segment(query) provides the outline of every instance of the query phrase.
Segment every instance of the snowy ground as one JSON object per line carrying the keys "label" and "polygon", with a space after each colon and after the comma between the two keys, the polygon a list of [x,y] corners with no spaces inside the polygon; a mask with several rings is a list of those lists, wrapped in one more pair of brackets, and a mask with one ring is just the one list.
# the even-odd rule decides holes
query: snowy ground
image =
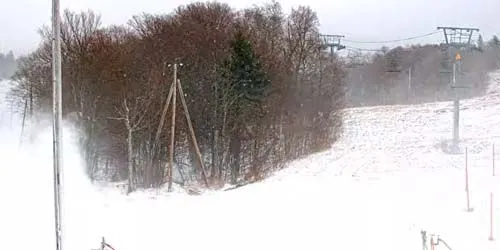
{"label": "snowy ground", "polygon": [[[462,152],[468,150],[472,212],[467,212],[464,179],[465,154],[451,155],[444,151],[451,137],[452,103],[437,103],[415,106],[386,106],[346,110],[347,126],[344,139],[327,151],[293,163],[290,167],[262,183],[246,186],[232,191],[209,193],[197,196],[150,191],[124,196],[116,189],[92,186],[83,176],[78,154],[71,141],[71,130],[65,130],[65,243],[68,250],[89,250],[98,246],[102,235],[118,250],[169,249],[343,249],[422,249],[420,230],[439,235],[455,250],[499,249],[500,243],[489,241],[489,192],[500,190],[500,177],[492,177],[492,144],[496,143],[500,152],[500,72],[492,74],[491,90],[486,96],[462,102],[461,123]],[[54,249],[51,128],[47,127],[31,144],[19,145],[19,122],[11,120],[5,107],[1,115],[0,147],[0,195],[2,202],[0,212],[0,243],[3,249]],[[500,229],[500,191],[495,206],[495,226]],[[435,249],[447,249],[440,245]]]}

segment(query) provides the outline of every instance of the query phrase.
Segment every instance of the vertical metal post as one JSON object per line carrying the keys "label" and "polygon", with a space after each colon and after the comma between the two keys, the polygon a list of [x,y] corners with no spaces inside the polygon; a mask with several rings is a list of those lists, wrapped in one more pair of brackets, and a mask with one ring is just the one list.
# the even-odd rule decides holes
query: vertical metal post
{"label": "vertical metal post", "polygon": [[410,66],[409,71],[408,87],[408,89],[411,93],[412,83],[412,66]]}
{"label": "vertical metal post", "polygon": [[494,208],[493,201],[493,192],[490,192],[490,234],[488,239],[491,241],[493,241],[494,240],[493,231],[494,218],[493,215]]}
{"label": "vertical metal post", "polygon": [[427,235],[426,231],[421,230],[423,231],[421,231],[422,241],[422,250],[426,250],[428,249],[427,244]]}
{"label": "vertical metal post", "polygon": [[492,176],[495,176],[495,144],[493,144],[492,147]]}
{"label": "vertical metal post", "polygon": [[465,148],[465,186],[467,205],[467,212],[472,212],[472,210],[470,206],[470,200],[469,183],[468,166],[468,150],[469,149]]}
{"label": "vertical metal post", "polygon": [[412,71],[413,65],[410,65],[409,69],[408,70],[408,86],[407,95],[407,99],[411,102],[413,101],[412,98],[413,100],[412,96],[413,98],[412,91]]}
{"label": "vertical metal post", "polygon": [[459,143],[459,108],[460,102],[459,98],[458,89],[456,83],[456,78],[457,66],[455,61],[453,64],[453,69],[452,86],[454,89],[455,94],[453,112],[453,147],[458,153],[459,147],[458,148]]}
{"label": "vertical metal post", "polygon": [[63,250],[62,237],[62,224],[61,211],[62,197],[61,193],[62,179],[62,130],[61,126],[62,122],[62,83],[61,60],[60,22],[60,7],[59,0],[52,0],[52,53],[53,87],[53,157],[54,191],[55,224],[56,244],[56,250]]}
{"label": "vertical metal post", "polygon": [[[452,47],[459,51],[465,48],[466,49],[471,47],[471,40],[473,32],[479,32],[479,29],[475,28],[455,27],[437,27],[438,30],[443,30],[444,35],[448,53],[449,57],[451,58]],[[459,137],[459,101],[460,96],[458,90],[460,88],[467,88],[464,86],[456,86],[456,77],[457,71],[461,72],[461,55],[457,53],[453,64],[452,87],[455,91],[453,119],[453,147],[454,151],[458,153]]]}
{"label": "vertical metal post", "polygon": [[335,56],[334,46],[331,46],[330,49],[331,58],[332,64],[334,61],[334,54]]}

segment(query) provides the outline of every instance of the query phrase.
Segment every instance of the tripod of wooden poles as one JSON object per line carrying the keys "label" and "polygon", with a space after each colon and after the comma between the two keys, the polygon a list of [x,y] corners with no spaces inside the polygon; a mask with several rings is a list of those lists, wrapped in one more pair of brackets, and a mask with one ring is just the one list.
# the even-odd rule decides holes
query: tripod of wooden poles
{"label": "tripod of wooden poles", "polygon": [[196,138],[186,102],[180,79],[178,79],[177,74],[177,70],[179,65],[176,62],[173,66],[174,74],[173,79],[168,96],[163,109],[160,122],[156,135],[156,141],[158,141],[170,104],[172,104],[171,126],[170,131],[169,159],[165,166],[167,170],[168,192],[172,191],[173,165],[174,153],[174,149],[176,121],[176,112],[177,92],[179,95],[187,123],[190,135],[199,163],[200,172],[201,172],[204,184],[207,188],[209,186],[205,169],[203,162],[202,156]]}

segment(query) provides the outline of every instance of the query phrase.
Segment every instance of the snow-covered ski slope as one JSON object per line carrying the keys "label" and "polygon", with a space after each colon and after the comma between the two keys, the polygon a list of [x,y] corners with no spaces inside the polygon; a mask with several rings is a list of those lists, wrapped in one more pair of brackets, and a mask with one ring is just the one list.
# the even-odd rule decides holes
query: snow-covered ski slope
{"label": "snow-covered ski slope", "polygon": [[[461,154],[452,155],[445,152],[452,134],[452,102],[411,106],[386,106],[352,109],[346,111],[346,129],[344,137],[329,150],[292,163],[290,167],[263,182],[224,192],[213,192],[198,196],[160,191],[144,191],[125,196],[116,188],[91,185],[84,177],[77,150],[71,142],[71,129],[65,129],[64,233],[67,250],[87,250],[98,247],[102,235],[116,250],[193,249],[337,249],[341,250],[392,249],[422,250],[421,230],[440,235],[454,250],[500,249],[500,163],[497,177],[492,177],[492,144],[497,143],[500,152],[500,71],[491,74],[490,90],[482,97],[461,101]],[[2,249],[54,249],[51,128],[47,127],[29,144],[19,145],[19,121],[11,121],[5,107],[2,113],[2,125],[0,147],[0,245]],[[470,198],[472,212],[466,212],[465,179],[464,171],[466,146],[468,150]],[[491,191],[496,192],[494,208],[494,235],[497,241],[489,242],[490,208],[489,200]],[[434,249],[447,249],[441,244]]]}

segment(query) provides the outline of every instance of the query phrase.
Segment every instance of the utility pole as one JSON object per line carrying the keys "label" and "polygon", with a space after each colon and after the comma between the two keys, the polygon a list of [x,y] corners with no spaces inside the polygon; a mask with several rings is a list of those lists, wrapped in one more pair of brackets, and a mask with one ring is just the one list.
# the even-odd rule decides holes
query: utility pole
{"label": "utility pole", "polygon": [[459,89],[468,88],[468,87],[457,84],[457,75],[461,75],[461,66],[462,56],[460,52],[464,52],[471,48],[472,35],[474,31],[479,32],[479,29],[475,28],[451,27],[438,27],[437,30],[443,30],[448,56],[450,59],[455,52],[455,58],[453,58],[451,84],[451,88],[455,91],[453,114],[453,151],[459,153],[459,124],[460,96]]}
{"label": "utility pole", "polygon": [[62,122],[62,83],[61,60],[60,22],[60,5],[59,0],[52,0],[52,51],[53,85],[53,151],[54,197],[55,219],[56,249],[61,250],[63,249],[62,238],[62,210],[61,206],[62,202],[62,163],[62,130],[61,126]]}
{"label": "utility pole", "polygon": [[173,90],[172,106],[172,110],[170,138],[169,157],[168,178],[168,191],[171,192],[172,190],[173,168],[173,164],[175,140],[175,133],[176,111],[176,102],[177,92],[176,94],[177,88],[176,89],[177,83],[177,68],[178,64],[176,62],[173,66],[174,73],[173,74],[172,90]]}
{"label": "utility pole", "polygon": [[[166,116],[166,113],[171,101],[172,103],[172,111],[170,137],[170,144],[169,151],[167,176],[168,180],[168,191],[171,192],[173,179],[174,157],[175,149],[174,151],[175,141],[176,111],[177,94],[179,94],[180,101],[183,109],[189,131],[190,136],[192,140],[193,146],[199,162],[199,169],[201,173],[202,177],[204,183],[207,188],[209,187],[207,176],[204,166],[203,160],[196,137],[194,131],[194,130],[182,87],[181,82],[178,76],[178,66],[183,67],[182,63],[173,63],[173,79],[169,94],[166,101],[162,116],[162,123]],[[161,132],[162,124],[158,129],[156,138],[157,137],[158,139]]]}

